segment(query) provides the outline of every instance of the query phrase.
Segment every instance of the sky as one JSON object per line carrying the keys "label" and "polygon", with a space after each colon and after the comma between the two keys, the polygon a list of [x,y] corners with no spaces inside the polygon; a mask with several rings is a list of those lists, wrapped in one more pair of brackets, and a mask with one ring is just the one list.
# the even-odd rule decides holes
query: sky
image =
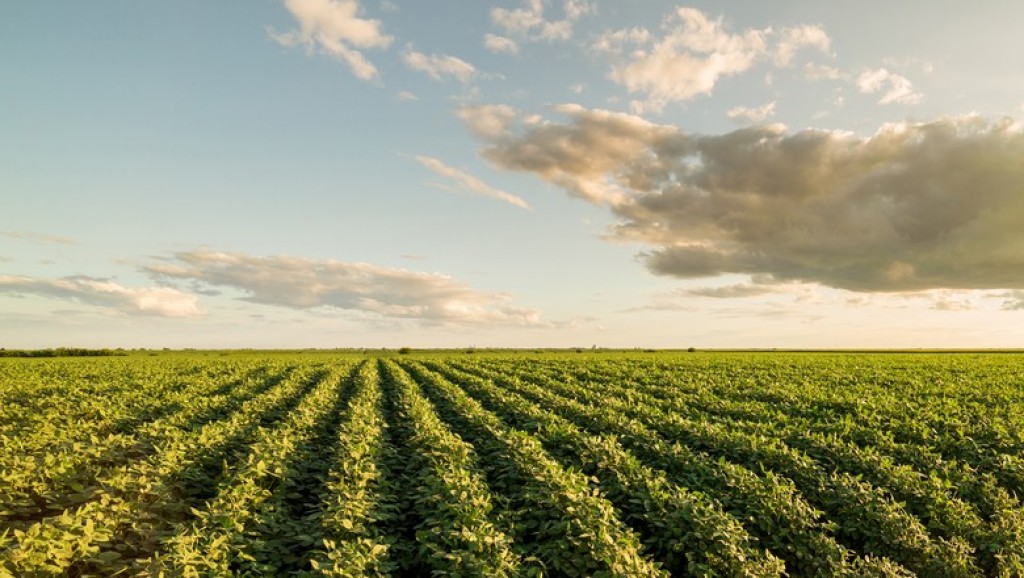
{"label": "sky", "polygon": [[296,0],[137,2],[4,2],[0,22],[0,347],[334,348],[345,347],[943,348],[1024,346],[1024,44],[1019,41],[1024,4],[1016,1],[694,2],[559,0],[450,1]]}

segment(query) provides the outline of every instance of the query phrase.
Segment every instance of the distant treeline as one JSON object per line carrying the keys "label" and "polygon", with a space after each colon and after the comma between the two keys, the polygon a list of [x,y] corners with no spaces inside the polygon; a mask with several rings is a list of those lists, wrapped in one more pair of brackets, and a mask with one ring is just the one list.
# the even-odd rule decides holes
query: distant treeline
{"label": "distant treeline", "polygon": [[9,350],[0,348],[0,357],[76,357],[99,356],[114,356],[127,355],[124,351],[109,349],[92,349],[60,347],[61,348],[32,350]]}

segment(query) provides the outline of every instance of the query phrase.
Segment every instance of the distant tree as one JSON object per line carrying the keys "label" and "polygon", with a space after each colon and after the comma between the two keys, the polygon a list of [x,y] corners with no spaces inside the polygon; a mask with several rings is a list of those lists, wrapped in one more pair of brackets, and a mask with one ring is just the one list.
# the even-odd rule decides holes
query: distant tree
{"label": "distant tree", "polygon": [[402,347],[398,349],[398,353],[403,355],[411,353],[412,349],[408,347]]}

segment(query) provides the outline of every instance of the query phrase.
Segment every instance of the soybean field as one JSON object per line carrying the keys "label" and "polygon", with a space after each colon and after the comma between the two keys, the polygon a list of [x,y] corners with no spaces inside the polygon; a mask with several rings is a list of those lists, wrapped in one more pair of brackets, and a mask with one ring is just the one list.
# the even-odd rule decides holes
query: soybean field
{"label": "soybean field", "polygon": [[920,353],[522,352],[383,353],[170,354],[96,358],[0,359],[0,576],[471,576],[1001,577],[1024,576],[1024,356],[988,353]]}

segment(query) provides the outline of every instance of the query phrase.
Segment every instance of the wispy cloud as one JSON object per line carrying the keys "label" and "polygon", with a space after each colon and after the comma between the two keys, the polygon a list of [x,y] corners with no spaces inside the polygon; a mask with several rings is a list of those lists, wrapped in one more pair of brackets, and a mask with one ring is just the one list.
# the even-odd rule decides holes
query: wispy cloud
{"label": "wispy cloud", "polygon": [[194,317],[203,313],[198,307],[196,296],[185,293],[173,288],[161,287],[130,288],[106,279],[78,276],[55,279],[43,279],[21,276],[0,276],[0,293],[19,295],[34,295],[73,301],[113,309],[122,313],[166,317]]}
{"label": "wispy cloud", "polygon": [[839,80],[844,76],[842,71],[837,68],[826,65],[822,65],[811,63],[806,63],[804,69],[804,74],[807,79],[812,81],[823,80]]}
{"label": "wispy cloud", "polygon": [[808,282],[857,291],[919,291],[929,289],[1024,289],[1024,173],[1019,166],[1024,154],[1024,132],[1012,119],[993,122],[977,117],[942,118],[928,122],[887,124],[869,138],[838,131],[809,129],[793,133],[778,125],[750,127],[719,135],[690,135],[671,125],[655,124],[635,116],[567,104],[553,109],[567,121],[539,120],[495,107],[463,108],[462,117],[484,143],[481,156],[502,169],[531,173],[577,197],[608,207],[619,220],[609,233],[614,238],[638,241],[654,248],[642,255],[651,272],[682,278],[709,277],[727,273],[762,274],[778,280]]}
{"label": "wispy cloud", "polygon": [[345,62],[357,77],[364,80],[373,80],[379,76],[378,70],[362,53],[360,49],[387,48],[394,39],[382,31],[381,21],[361,17],[362,8],[357,0],[285,0],[285,6],[299,24],[299,29],[280,33],[269,30],[272,39],[284,46],[304,46],[310,54],[318,51]]}
{"label": "wispy cloud", "polygon": [[76,245],[75,241],[66,237],[43,234],[21,231],[0,231],[0,237],[21,240],[33,243],[42,244]]}
{"label": "wispy cloud", "polygon": [[161,282],[185,281],[202,283],[213,287],[230,288],[247,293],[246,301],[287,308],[303,310],[326,307],[368,314],[385,319],[414,321],[427,324],[488,324],[528,326],[544,326],[538,311],[511,306],[507,295],[477,291],[446,275],[417,272],[368,264],[311,259],[292,256],[259,256],[203,250],[175,253],[170,262],[149,265],[143,270]]}
{"label": "wispy cloud", "polygon": [[931,306],[931,310],[942,311],[972,311],[979,309],[979,303],[971,298],[953,295],[941,294],[934,297]]}
{"label": "wispy cloud", "polygon": [[506,37],[488,33],[484,38],[483,46],[489,51],[496,54],[518,54],[519,50],[519,46],[517,42],[511,39]]}
{"label": "wispy cloud", "polygon": [[918,104],[924,96],[915,90],[911,82],[905,77],[891,72],[884,68],[863,71],[857,78],[856,84],[860,92],[869,94],[882,93],[877,104]]}
{"label": "wispy cloud", "polygon": [[753,297],[776,293],[779,291],[779,287],[774,285],[764,285],[744,283],[745,284],[737,284],[721,286],[707,286],[684,289],[677,293],[682,296],[693,297],[700,297],[720,299],[729,299]]}
{"label": "wispy cloud", "polygon": [[441,81],[446,77],[453,77],[463,84],[469,83],[478,75],[477,70],[472,64],[453,56],[445,54],[432,54],[428,55],[408,48],[402,55],[403,60],[409,68],[426,74],[435,80]]}
{"label": "wispy cloud", "polygon": [[502,201],[527,210],[532,210],[528,203],[521,198],[489,185],[478,178],[466,172],[450,166],[435,158],[426,156],[416,156],[415,159],[422,165],[436,174],[452,179],[458,189],[469,193]]}
{"label": "wispy cloud", "polygon": [[632,102],[634,112],[659,111],[668,103],[689,100],[701,95],[710,94],[720,79],[745,72],[758,62],[769,59],[779,66],[789,66],[798,50],[807,48],[828,51],[831,39],[819,26],[805,25],[774,31],[770,28],[745,30],[735,33],[728,31],[722,18],[712,19],[699,9],[684,7],[677,9],[665,18],[661,37],[641,27],[607,32],[595,41],[593,48],[607,52],[614,58],[609,79],[626,87],[629,92],[642,94],[646,98]]}

